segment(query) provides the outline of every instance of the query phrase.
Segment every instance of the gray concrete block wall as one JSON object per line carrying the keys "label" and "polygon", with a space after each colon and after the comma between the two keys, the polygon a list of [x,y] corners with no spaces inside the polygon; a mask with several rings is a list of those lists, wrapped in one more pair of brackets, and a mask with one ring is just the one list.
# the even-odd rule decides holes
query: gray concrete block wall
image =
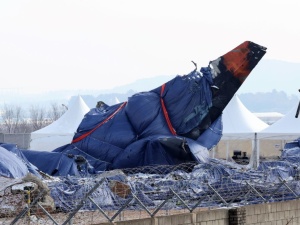
{"label": "gray concrete block wall", "polygon": [[174,215],[164,216],[159,216],[152,218],[139,219],[135,220],[125,221],[119,221],[111,223],[101,223],[101,225],[106,225],[110,224],[119,225],[229,225],[228,214],[228,209],[215,209],[217,210],[212,210],[202,211],[190,213],[183,213]]}
{"label": "gray concrete block wall", "polygon": [[[291,200],[291,201],[268,203],[244,206],[239,207],[235,208],[221,209],[217,209],[204,211],[195,211],[192,213],[183,213],[174,215],[164,216],[159,216],[151,218],[140,219],[136,220],[125,221],[121,221],[110,223],[101,223],[101,225],[106,225],[110,224],[119,225],[235,225],[288,225],[300,225],[300,200]],[[241,219],[235,220],[230,220],[229,215],[229,210],[236,211],[236,215],[241,217]]]}
{"label": "gray concrete block wall", "polygon": [[300,224],[300,200],[293,200],[289,201],[281,202],[268,203],[256,205],[243,206],[246,210],[246,225],[271,225],[275,224],[286,225],[286,224],[293,225]]}
{"label": "gray concrete block wall", "polygon": [[201,211],[196,213],[196,224],[194,225],[229,225],[228,209],[214,209],[216,210]]}
{"label": "gray concrete block wall", "polygon": [[29,148],[30,140],[30,133],[22,134],[6,134],[0,133],[0,142],[3,143],[15,144],[19,147],[18,148],[24,149],[28,149]]}

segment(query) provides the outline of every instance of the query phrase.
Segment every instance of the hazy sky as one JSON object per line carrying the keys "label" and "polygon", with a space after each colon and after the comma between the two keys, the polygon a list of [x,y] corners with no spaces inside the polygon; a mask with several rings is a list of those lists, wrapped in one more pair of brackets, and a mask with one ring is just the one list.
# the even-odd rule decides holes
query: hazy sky
{"label": "hazy sky", "polygon": [[190,60],[198,62],[198,67],[207,66],[208,62],[227,52],[246,40],[255,42],[268,48],[265,59],[276,59],[293,62],[300,62],[300,0],[294,0],[225,0],[153,0],[149,1],[137,0],[33,0],[0,0],[0,72],[2,79],[0,83],[0,89],[12,88],[59,89],[96,89],[109,88],[134,81],[140,78],[162,75],[173,75],[189,73],[194,67]]}

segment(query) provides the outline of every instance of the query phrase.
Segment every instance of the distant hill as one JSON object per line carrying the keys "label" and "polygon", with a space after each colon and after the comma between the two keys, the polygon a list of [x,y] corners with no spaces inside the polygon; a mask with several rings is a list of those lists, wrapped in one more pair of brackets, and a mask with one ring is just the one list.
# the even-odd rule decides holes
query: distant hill
{"label": "distant hill", "polygon": [[[164,75],[166,76],[160,76],[149,78],[140,79],[130,84],[122,86],[119,86],[112,89],[108,90],[105,91],[106,93],[125,93],[129,90],[132,90],[136,92],[148,91],[158,87],[177,76],[175,75],[168,75],[170,76]],[[103,90],[102,93],[104,93],[105,92]]]}
{"label": "distant hill", "polygon": [[285,114],[290,111],[293,107],[299,103],[299,97],[295,95],[287,95],[285,92],[281,91],[279,92],[275,90],[271,91],[273,92],[267,92],[247,93],[243,93],[238,95],[240,99],[247,109],[251,111],[252,112],[278,112],[284,114]]}
{"label": "distant hill", "polygon": [[[271,92],[275,90],[279,92],[283,91],[288,95],[298,95],[298,89],[300,89],[300,63],[294,63],[276,60],[266,60],[262,59],[259,63],[254,69],[239,90],[238,94],[244,93]],[[140,79],[130,84],[113,88],[109,90],[101,90],[100,93],[125,93],[129,90],[133,90],[137,92],[146,91],[150,90],[157,87],[171,79],[177,75],[166,75],[164,76],[160,76],[149,78],[144,79]]]}
{"label": "distant hill", "polygon": [[300,89],[300,63],[294,63],[275,60],[262,60],[254,69],[250,75],[242,86],[237,93],[247,93],[268,92],[272,92],[273,90],[285,92],[288,95],[298,95],[298,89]]}
{"label": "distant hill", "polygon": [[[252,112],[277,112],[285,114],[295,106],[299,101],[299,97],[295,95],[287,95],[286,92],[273,90],[272,92],[243,93],[238,95],[243,104]],[[101,94],[97,96],[87,95],[83,95],[82,97],[89,107],[91,108],[95,107],[97,101],[104,101],[106,104],[111,105],[118,103],[116,100],[120,102],[128,101],[126,100],[135,93],[137,93],[132,90],[124,94],[118,93],[113,93]]]}
{"label": "distant hill", "polygon": [[[255,112],[267,112],[276,111],[285,114],[292,105],[299,101],[300,94],[298,90],[300,87],[300,63],[294,63],[275,60],[265,60],[263,59],[254,69],[250,75],[242,85],[237,93],[241,100],[250,111]],[[175,77],[177,75],[162,75],[156,77],[140,79],[130,84],[116,87],[112,89],[104,90],[69,90],[55,91],[33,94],[25,94],[18,90],[0,90],[0,103],[12,104],[16,104],[27,107],[37,104],[42,105],[46,105],[55,102],[61,104],[67,104],[72,96],[81,95],[89,107],[94,107],[99,100],[103,101],[110,105],[115,104],[117,100],[121,102],[125,101],[133,94],[137,92],[148,91],[159,86]]]}

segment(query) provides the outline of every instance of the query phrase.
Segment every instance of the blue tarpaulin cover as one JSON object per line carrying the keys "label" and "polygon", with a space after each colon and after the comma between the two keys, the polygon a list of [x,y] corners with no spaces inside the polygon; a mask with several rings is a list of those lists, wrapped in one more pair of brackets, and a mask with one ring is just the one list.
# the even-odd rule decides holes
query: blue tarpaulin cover
{"label": "blue tarpaulin cover", "polygon": [[29,172],[27,167],[23,161],[18,156],[13,153],[9,151],[5,148],[4,147],[0,147],[0,176],[11,178],[19,178],[23,177]]}
{"label": "blue tarpaulin cover", "polygon": [[29,150],[21,150],[28,161],[44,172],[54,176],[75,175],[87,173],[93,174],[108,170],[160,165],[178,165],[184,163],[208,163],[208,151],[219,142],[222,135],[222,121],[221,116],[223,110],[241,85],[266,52],[266,48],[249,41],[245,42],[213,61],[210,61],[207,67],[196,68],[187,75],[178,75],[164,84],[152,90],[138,93],[128,98],[128,101],[109,106],[104,103],[92,109],[85,115],[76,132],[71,143],[60,147],[50,152],[40,152]]}
{"label": "blue tarpaulin cover", "polygon": [[[190,74],[182,76],[177,76],[165,84],[163,91],[161,86],[148,92],[138,93],[129,98],[127,102],[101,108],[95,108],[86,114],[78,128],[72,143],[57,149],[53,152],[61,152],[75,155],[83,153],[97,159],[97,170],[107,170],[132,167],[138,167],[148,165],[176,165],[182,163],[194,161],[197,162],[205,162],[208,156],[207,151],[219,142],[222,134],[222,128],[221,117],[214,121],[206,131],[196,140],[181,136],[194,128],[207,114],[212,102],[212,95],[210,90],[212,83],[212,76],[209,68],[202,68],[200,72],[194,70]],[[165,117],[162,107],[162,97],[172,125],[172,128],[176,128],[176,135],[173,134]],[[182,147],[186,146],[185,152]],[[172,151],[168,150],[173,146]]]}

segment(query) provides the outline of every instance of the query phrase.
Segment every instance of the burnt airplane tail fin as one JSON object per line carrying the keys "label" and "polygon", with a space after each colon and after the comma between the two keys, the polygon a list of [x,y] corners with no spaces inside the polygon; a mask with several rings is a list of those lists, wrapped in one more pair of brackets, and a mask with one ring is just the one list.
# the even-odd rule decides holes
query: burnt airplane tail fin
{"label": "burnt airplane tail fin", "polygon": [[223,63],[226,67],[233,75],[235,77],[239,79],[241,83],[243,82],[254,68],[264,55],[266,52],[266,48],[249,41],[246,41],[231,51],[227,53],[222,57],[223,59]]}
{"label": "burnt airplane tail fin", "polygon": [[214,94],[213,101],[212,105],[222,111],[226,106],[242,84],[254,68],[266,53],[266,48],[255,43],[250,41],[246,41],[241,44],[232,50],[223,55],[217,59],[210,62],[210,66],[212,70],[213,81],[214,85],[218,88]]}
{"label": "burnt airplane tail fin", "polygon": [[[200,129],[200,133],[207,129],[208,126],[220,116],[222,112],[234,95],[251,72],[258,63],[266,53],[266,48],[255,43],[250,41],[245,41],[232,50],[221,56],[215,60],[210,62],[209,67],[210,65],[213,80],[212,93],[213,93],[212,100],[212,105],[209,110],[208,114],[199,125],[197,129]],[[192,130],[191,133],[195,131]]]}
{"label": "burnt airplane tail fin", "polygon": [[210,62],[210,66],[212,67],[213,71],[213,76],[215,85],[216,85],[220,88],[221,84],[226,80],[232,76],[240,81],[242,84],[246,78],[262,58],[266,52],[266,48],[255,43],[250,41],[246,41],[241,44],[227,53],[215,60]]}

